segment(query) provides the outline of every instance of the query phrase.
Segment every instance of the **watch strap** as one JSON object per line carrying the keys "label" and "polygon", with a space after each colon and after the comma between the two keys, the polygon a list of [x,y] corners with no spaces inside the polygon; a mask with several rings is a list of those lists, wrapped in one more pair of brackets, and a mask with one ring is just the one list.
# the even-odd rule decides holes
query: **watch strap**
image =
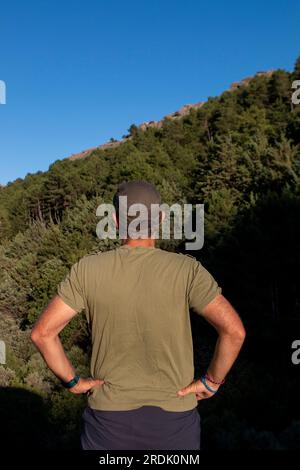
{"label": "watch strap", "polygon": [[67,382],[62,381],[62,384],[65,388],[70,389],[74,387],[79,381],[80,380],[80,376],[78,375],[77,374],[74,378]]}

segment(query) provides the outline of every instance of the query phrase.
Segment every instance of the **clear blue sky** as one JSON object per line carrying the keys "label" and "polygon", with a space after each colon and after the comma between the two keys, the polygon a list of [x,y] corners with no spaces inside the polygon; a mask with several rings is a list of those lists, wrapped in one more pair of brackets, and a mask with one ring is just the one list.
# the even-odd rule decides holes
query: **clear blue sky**
{"label": "clear blue sky", "polygon": [[295,0],[253,1],[147,0],[87,0],[76,1],[38,0],[17,1],[11,0],[0,4],[0,79],[7,83],[7,105],[0,105],[0,153],[1,163],[0,184],[39,170],[46,170],[52,162],[114,138],[120,139],[132,123],[138,124],[146,120],[156,120],[188,103],[194,103],[216,95],[228,88],[231,83],[261,70],[280,68],[291,70],[300,51],[300,2]]}

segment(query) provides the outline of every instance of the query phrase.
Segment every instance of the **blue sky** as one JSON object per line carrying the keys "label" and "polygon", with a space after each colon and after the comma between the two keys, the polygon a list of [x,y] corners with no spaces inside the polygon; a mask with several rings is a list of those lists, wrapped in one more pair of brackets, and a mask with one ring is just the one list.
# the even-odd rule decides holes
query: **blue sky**
{"label": "blue sky", "polygon": [[138,124],[146,120],[156,120],[188,103],[194,103],[219,94],[229,87],[231,83],[259,71],[277,68],[292,70],[296,59],[300,54],[300,1],[285,0],[241,2],[236,1],[164,0],[125,0],[13,1],[0,4],[0,79],[5,81],[7,88],[7,104],[0,106],[0,183],[4,184],[15,179],[40,170],[44,171],[54,161],[105,142],[112,137],[119,139],[125,134],[132,123]]}

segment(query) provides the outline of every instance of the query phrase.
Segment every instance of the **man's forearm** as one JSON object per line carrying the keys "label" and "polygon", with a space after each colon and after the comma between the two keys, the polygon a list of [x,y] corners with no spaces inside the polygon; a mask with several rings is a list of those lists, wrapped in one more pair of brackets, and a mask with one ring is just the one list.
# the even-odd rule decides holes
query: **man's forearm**
{"label": "man's forearm", "polygon": [[53,373],[61,380],[68,382],[74,377],[75,373],[74,369],[72,365],[66,355],[59,337],[55,336],[56,337],[46,338],[32,339],[32,340],[42,355],[46,363]]}
{"label": "man's forearm", "polygon": [[244,336],[236,336],[225,334],[221,334],[218,338],[214,352],[213,357],[207,371],[208,375],[212,378],[217,381],[221,381],[225,378],[235,361],[239,353],[241,348],[244,341]]}

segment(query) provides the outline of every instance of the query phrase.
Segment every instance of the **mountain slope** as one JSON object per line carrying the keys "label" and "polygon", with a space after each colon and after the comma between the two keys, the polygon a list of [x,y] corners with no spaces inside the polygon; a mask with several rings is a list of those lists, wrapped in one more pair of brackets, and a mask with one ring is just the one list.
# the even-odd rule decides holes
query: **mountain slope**
{"label": "mountain slope", "polygon": [[[205,240],[203,249],[192,253],[214,276],[243,319],[247,332],[246,345],[225,386],[224,392],[213,403],[201,407],[202,423],[206,430],[205,449],[220,449],[299,448],[300,415],[298,403],[299,378],[290,361],[291,343],[299,329],[300,313],[300,280],[299,275],[300,253],[300,107],[291,104],[291,82],[300,78],[300,59],[293,73],[279,70],[266,75],[258,75],[221,95],[170,119],[163,119],[161,125],[131,126],[129,136],[120,144],[92,150],[86,158],[67,159],[53,163],[47,172],[28,175],[0,189],[0,337],[7,342],[7,364],[0,367],[0,385],[1,399],[5,406],[0,408],[0,421],[9,409],[11,423],[20,423],[20,408],[15,408],[16,398],[23,394],[27,410],[44,410],[51,427],[44,427],[46,447],[75,449],[78,439],[80,416],[85,405],[84,397],[74,397],[62,390],[58,381],[47,369],[29,341],[29,331],[72,264],[84,255],[116,246],[120,242],[113,240],[99,240],[96,236],[96,208],[102,202],[110,202],[117,185],[121,180],[144,179],[156,184],[165,203],[205,202]],[[88,375],[89,334],[85,318],[84,314],[75,316],[60,337],[78,374]],[[199,376],[207,366],[215,339],[210,328],[199,316],[191,315],[195,354],[195,375]],[[180,240],[159,241],[159,246],[168,250],[185,251]],[[26,420],[24,429],[39,429],[41,411]],[[36,408],[34,397],[39,399],[40,407]]]}
{"label": "mountain slope", "polygon": [[[137,126],[138,129],[145,130],[152,127],[157,128],[161,128],[166,120],[171,120],[175,119],[180,118],[186,115],[192,110],[196,110],[201,108],[206,102],[199,102],[194,104],[187,104],[182,106],[179,110],[167,115],[162,119],[158,121],[147,121]],[[83,151],[72,155],[68,157],[70,160],[74,160],[87,157],[95,150],[100,149],[113,148],[123,143],[132,137],[128,135],[122,139],[118,141],[113,139],[110,141],[100,145]],[[255,77],[260,76],[270,77],[273,73],[273,71],[261,72],[252,77],[248,77],[238,82],[234,82],[230,87],[229,91],[233,91],[244,86],[247,86]]]}

